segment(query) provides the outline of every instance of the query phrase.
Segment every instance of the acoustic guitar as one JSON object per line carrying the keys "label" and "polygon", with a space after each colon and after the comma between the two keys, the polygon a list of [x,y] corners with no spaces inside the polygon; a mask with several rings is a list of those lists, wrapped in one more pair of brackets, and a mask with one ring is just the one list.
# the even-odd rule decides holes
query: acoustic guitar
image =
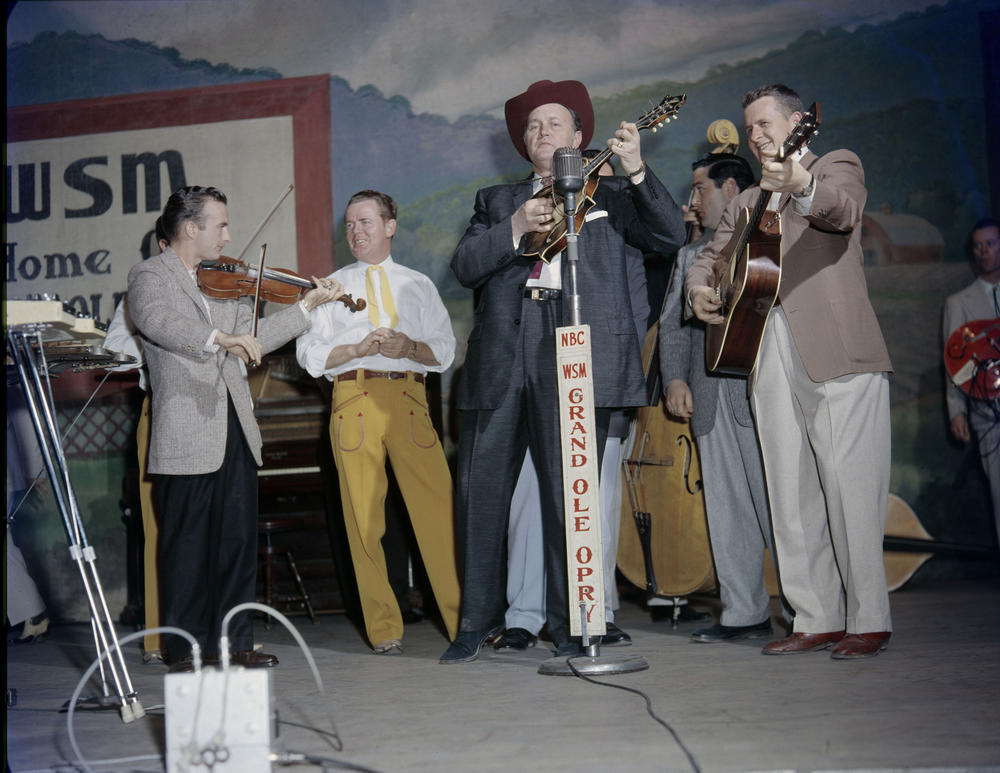
{"label": "acoustic guitar", "polygon": [[[747,376],[755,366],[768,315],[776,300],[781,277],[781,242],[780,219],[777,212],[770,212],[767,222],[760,225],[773,192],[762,190],[753,209],[745,207],[740,211],[731,239],[716,261],[717,284],[715,291],[722,304],[719,313],[726,318],[722,324],[706,326],[706,365],[710,372],[741,376]],[[821,121],[819,104],[814,102],[783,144],[774,160],[781,162],[808,142],[817,131]]]}
{"label": "acoustic guitar", "polygon": [[[532,199],[552,199],[555,203],[553,228],[546,232],[532,232],[527,235],[523,255],[527,257],[537,257],[547,263],[565,248],[568,230],[564,197],[554,192],[555,187],[551,184],[543,187],[533,195]],[[582,226],[587,213],[595,204],[592,197],[599,183],[598,171],[612,155],[611,149],[606,147],[584,165],[583,176],[585,180],[584,194],[578,198],[575,213],[577,234]],[[634,122],[639,130],[651,129],[655,133],[661,124],[668,123],[677,113],[686,100],[686,95],[664,97],[659,104],[638,118]]]}

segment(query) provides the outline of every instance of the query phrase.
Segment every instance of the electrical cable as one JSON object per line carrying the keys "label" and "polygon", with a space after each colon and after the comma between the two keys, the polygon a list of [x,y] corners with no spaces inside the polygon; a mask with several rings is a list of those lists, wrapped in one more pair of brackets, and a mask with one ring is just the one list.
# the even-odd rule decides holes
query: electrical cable
{"label": "electrical cable", "polygon": [[[317,734],[324,738],[331,747],[336,751],[343,751],[343,743],[341,738],[336,733],[302,723],[279,719],[277,724],[308,730]],[[335,739],[335,743],[329,739]]]}
{"label": "electrical cable", "polygon": [[658,723],[668,731],[686,756],[694,773],[701,773],[701,769],[692,752],[688,749],[672,726],[659,717],[652,709],[652,702],[648,695],[639,689],[603,681],[596,680],[580,672],[573,664],[574,658],[568,657],[566,662],[573,674],[583,680],[597,685],[615,688],[641,696],[645,700],[647,713]]}
{"label": "electrical cable", "polygon": [[[87,773],[95,773],[83,756],[76,739],[73,723],[74,722],[75,706],[84,685],[104,659],[109,657],[111,653],[110,649],[106,649],[89,666],[77,684],[69,701],[67,715],[67,730],[71,746],[79,762]],[[200,647],[194,637],[186,631],[172,626],[163,626],[152,629],[138,631],[121,638],[118,644],[123,645],[153,633],[170,633],[182,636],[191,642],[196,669],[200,670],[201,664]]]}
{"label": "electrical cable", "polygon": [[323,772],[326,773],[329,764],[335,768],[356,771],[363,773],[381,773],[381,771],[358,764],[321,756],[294,752],[286,752],[275,756],[274,762],[279,765],[290,765],[305,762],[321,766]]}

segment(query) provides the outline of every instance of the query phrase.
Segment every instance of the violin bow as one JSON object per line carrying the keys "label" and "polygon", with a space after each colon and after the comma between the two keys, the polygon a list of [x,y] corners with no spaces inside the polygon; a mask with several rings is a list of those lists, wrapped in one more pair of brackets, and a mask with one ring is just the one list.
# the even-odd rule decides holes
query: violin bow
{"label": "violin bow", "polygon": [[261,247],[258,269],[258,273],[254,295],[252,329],[252,336],[256,338],[258,331],[260,300],[260,289],[264,274],[264,264],[267,245],[265,242]]}
{"label": "violin bow", "polygon": [[294,188],[294,183],[289,183],[288,187],[282,193],[267,214],[253,233],[245,245],[236,257],[236,260],[241,260],[246,252],[260,233]]}

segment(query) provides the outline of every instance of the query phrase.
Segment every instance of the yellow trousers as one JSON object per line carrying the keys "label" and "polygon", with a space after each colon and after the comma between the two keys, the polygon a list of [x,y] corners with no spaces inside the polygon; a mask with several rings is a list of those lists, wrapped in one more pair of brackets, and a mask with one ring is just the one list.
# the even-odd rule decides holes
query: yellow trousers
{"label": "yellow trousers", "polygon": [[338,472],[347,534],[356,576],[367,635],[372,644],[404,635],[400,608],[390,585],[381,540],[385,532],[385,503],[387,488],[385,462],[387,453],[406,505],[423,562],[450,640],[455,638],[458,629],[460,597],[455,550],[452,481],[442,447],[428,413],[424,385],[415,381],[412,373],[406,379],[367,378],[359,371],[357,380],[335,381],[330,429],[332,448]]}
{"label": "yellow trousers", "polygon": [[[147,392],[143,402],[136,432],[138,456],[140,506],[144,537],[144,591],[145,625],[147,631],[160,625],[158,566],[157,552],[159,531],[152,489],[152,478],[146,474],[150,432],[150,398]],[[144,652],[149,653],[163,650],[160,634],[147,634],[143,640]]]}

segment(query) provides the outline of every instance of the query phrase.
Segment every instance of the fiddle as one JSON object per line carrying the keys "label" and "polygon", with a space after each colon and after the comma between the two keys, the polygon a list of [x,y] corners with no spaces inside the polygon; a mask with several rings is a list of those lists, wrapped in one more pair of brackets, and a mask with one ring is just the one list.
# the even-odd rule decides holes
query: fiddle
{"label": "fiddle", "polygon": [[[287,269],[275,269],[265,268],[262,272],[242,261],[224,256],[214,261],[203,261],[197,272],[198,285],[202,292],[209,297],[220,299],[236,299],[247,296],[257,296],[261,300],[287,305],[297,302],[305,292],[316,287],[313,282]],[[364,299],[356,299],[346,293],[338,299],[353,313],[365,309],[367,305]]]}

